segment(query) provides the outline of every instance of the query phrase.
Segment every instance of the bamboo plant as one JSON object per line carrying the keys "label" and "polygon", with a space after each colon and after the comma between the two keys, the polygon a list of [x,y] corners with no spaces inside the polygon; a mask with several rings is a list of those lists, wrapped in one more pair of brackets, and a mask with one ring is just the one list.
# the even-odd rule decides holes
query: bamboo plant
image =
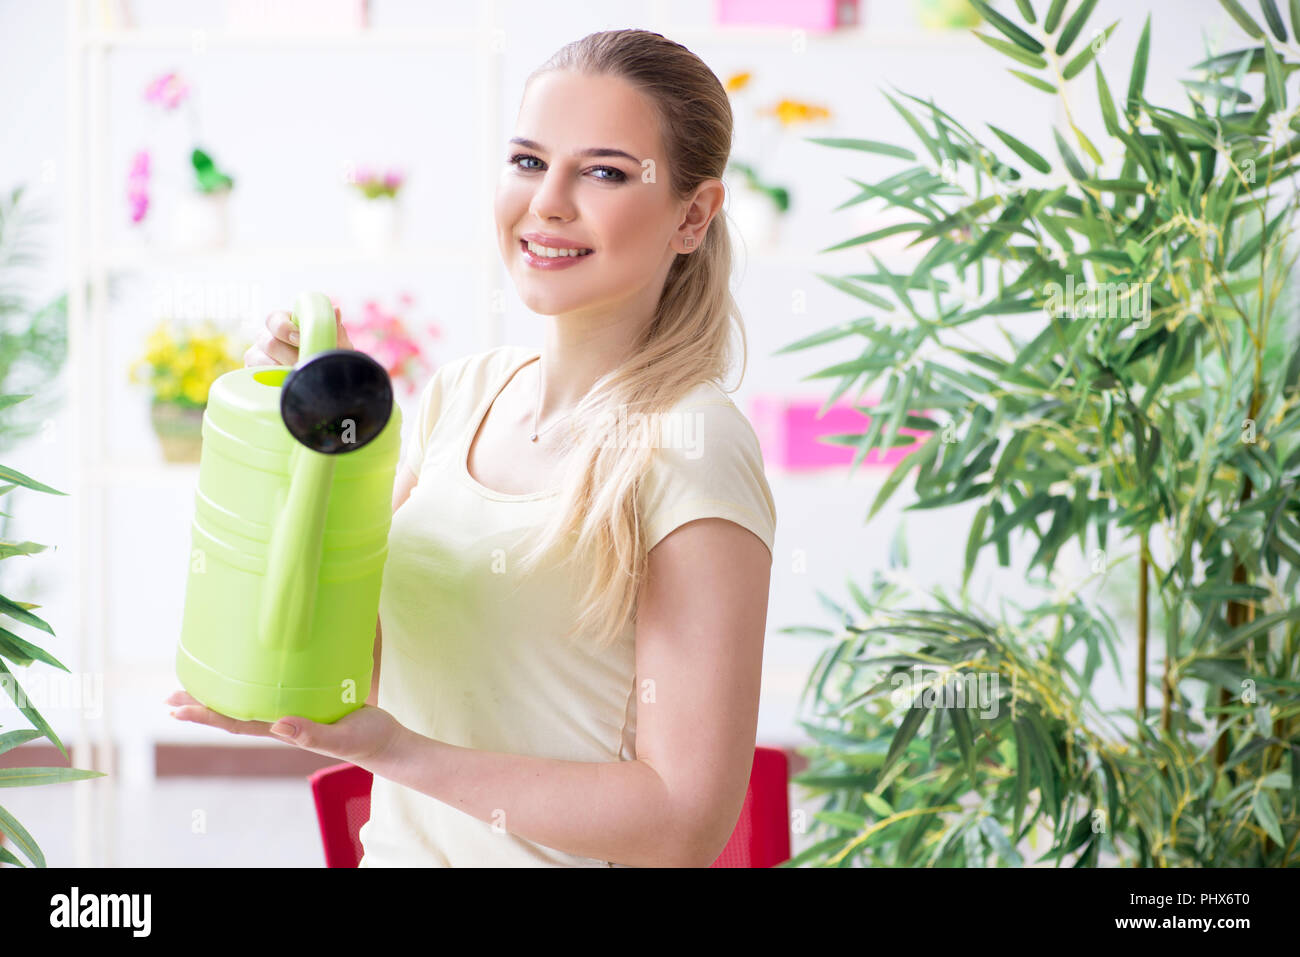
{"label": "bamboo plant", "polygon": [[[1246,40],[1189,67],[1183,106],[1157,105],[1145,93],[1152,24],[1147,18],[1122,78],[1106,75],[1113,29],[1089,24],[1096,0],[1019,0],[1001,11],[972,0],[986,24],[974,32],[1035,94],[1058,99],[1064,122],[1037,137],[995,126],[966,126],[934,103],[899,92],[884,96],[915,136],[914,146],[850,138],[811,141],[902,162],[899,171],[877,182],[860,181],[844,206],[876,201],[905,220],[827,248],[862,247],[873,271],[822,278],[870,308],[869,315],[802,338],[781,351],[836,347],[842,356],[813,376],[834,382],[826,407],[847,393],[881,392],[864,431],[835,439],[857,448],[853,468],[869,451],[912,442],[904,426],[925,436],[883,482],[867,518],[907,486],[910,509],[972,509],[959,592],[907,590],[886,570],[864,587],[850,581],[851,609],[822,594],[838,626],[786,629],[827,642],[806,689],[811,767],[795,780],[825,797],[808,846],[789,866],[944,865],[1288,866],[1300,859],[1300,600],[1300,338],[1294,289],[1300,94],[1288,81],[1300,65],[1300,0],[1289,3],[1289,25],[1273,0],[1261,0],[1258,19],[1233,0],[1220,0]],[[973,571],[990,561],[1051,580],[1052,592],[1030,607],[977,608],[967,592]],[[1063,589],[1057,563],[1075,546],[1098,580],[1120,571],[1136,627],[1120,628],[1086,581]],[[1097,706],[1092,684],[1107,659],[1119,675],[1137,678],[1132,707],[1117,713]],[[919,258],[905,271],[891,271],[871,247],[881,237],[908,234]],[[1077,123],[1079,96],[1096,97],[1102,124],[1087,131]],[[950,691],[976,677],[989,686],[975,704]],[[1052,141],[1047,156],[1025,140]]]}

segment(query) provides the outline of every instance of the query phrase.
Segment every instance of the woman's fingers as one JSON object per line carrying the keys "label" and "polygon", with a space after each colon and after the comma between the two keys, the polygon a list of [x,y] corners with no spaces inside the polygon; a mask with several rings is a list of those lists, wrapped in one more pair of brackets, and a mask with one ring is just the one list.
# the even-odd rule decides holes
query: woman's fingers
{"label": "woman's fingers", "polygon": [[177,706],[171,715],[179,720],[209,725],[231,733],[259,736],[274,737],[269,731],[270,723],[261,721],[243,721],[220,714],[208,708],[184,691],[175,691],[165,700],[167,704]]}

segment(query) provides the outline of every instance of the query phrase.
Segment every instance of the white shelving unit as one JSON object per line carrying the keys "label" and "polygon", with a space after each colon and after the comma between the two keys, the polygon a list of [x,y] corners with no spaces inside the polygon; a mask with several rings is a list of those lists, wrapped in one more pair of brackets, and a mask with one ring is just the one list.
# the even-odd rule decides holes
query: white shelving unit
{"label": "white shelving unit", "polygon": [[[382,255],[340,246],[250,246],[195,252],[108,243],[106,230],[108,186],[105,181],[109,146],[108,75],[112,57],[143,50],[201,53],[209,49],[283,49],[393,51],[479,50],[473,79],[479,148],[495,152],[500,139],[500,58],[487,47],[498,12],[494,0],[479,2],[477,29],[373,30],[334,34],[167,29],[97,30],[87,0],[67,0],[67,239],[70,391],[72,443],[72,515],[76,557],[72,592],[80,669],[104,675],[104,688],[145,690],[162,676],[160,671],[125,668],[111,654],[105,586],[109,558],[105,533],[106,494],[123,487],[194,488],[198,467],[117,461],[106,452],[104,368],[109,279],[112,274],[193,268],[221,270],[304,267],[417,269],[435,263],[472,269],[480,312],[473,317],[481,349],[501,343],[501,317],[488,309],[492,290],[502,284],[501,265],[492,246],[405,246]],[[106,771],[104,778],[74,784],[76,867],[114,866],[117,856],[115,843],[119,769],[115,766],[113,742],[130,737],[130,729],[114,729],[106,707],[103,720],[91,721],[82,713],[71,749],[73,765]],[[488,198],[495,183],[488,168],[475,187]]]}
{"label": "white shelving unit", "polygon": [[[373,29],[348,33],[276,32],[256,33],[218,29],[99,29],[93,24],[90,0],[68,0],[67,54],[67,239],[70,389],[73,468],[71,502],[76,553],[72,592],[80,669],[103,674],[106,689],[144,689],[166,676],[154,669],[125,668],[113,656],[108,634],[106,496],[114,487],[192,489],[197,481],[197,466],[141,464],[114,459],[105,448],[105,357],[109,277],[115,274],[196,268],[223,270],[306,267],[418,269],[435,262],[473,269],[479,311],[473,318],[481,349],[502,343],[502,317],[490,311],[491,291],[504,285],[502,267],[492,242],[472,246],[408,246],[381,255],[330,245],[248,246],[199,253],[107,242],[108,188],[106,181],[111,120],[106,99],[111,58],[156,50],[198,54],[210,49],[402,51],[476,50],[473,82],[480,149],[495,153],[501,141],[501,57],[490,48],[499,14],[497,0],[479,0],[476,29]],[[74,766],[104,770],[107,777],[75,784],[75,867],[114,866],[118,776],[111,744],[130,737],[131,729],[115,729],[106,717],[94,723],[81,715],[71,751]],[[791,30],[667,26],[664,3],[649,0],[645,14],[650,27],[688,44],[773,48],[792,44]],[[809,33],[804,37],[810,49],[839,50],[951,46],[954,51],[977,45],[966,31],[944,35],[916,32],[882,33],[848,29],[831,34]],[[779,251],[750,253],[746,258],[748,269],[780,264],[835,271],[832,261],[814,254]],[[486,201],[494,188],[494,173],[489,165],[476,186]]]}

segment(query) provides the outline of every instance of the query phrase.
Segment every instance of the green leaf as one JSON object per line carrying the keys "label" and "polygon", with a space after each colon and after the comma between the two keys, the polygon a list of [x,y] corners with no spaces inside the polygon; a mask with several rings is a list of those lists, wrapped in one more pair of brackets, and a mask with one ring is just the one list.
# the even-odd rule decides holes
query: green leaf
{"label": "green leaf", "polygon": [[0,846],[0,862],[10,864],[19,867],[26,867],[19,858],[2,846]]}
{"label": "green leaf", "polygon": [[890,804],[878,795],[871,792],[865,792],[863,795],[863,800],[873,812],[883,819],[893,815],[894,811]]}
{"label": "green leaf", "polygon": [[0,395],[0,410],[2,410],[32,397],[32,394],[10,394],[6,395]]}
{"label": "green leaf", "polygon": [[83,780],[105,776],[103,772],[63,767],[28,767],[24,768],[0,768],[0,787],[26,787]]}
{"label": "green leaf", "polygon": [[1105,29],[1102,35],[1089,43],[1086,48],[1068,63],[1063,71],[1063,79],[1070,80],[1085,68],[1095,57],[1120,21],[1116,21]]}
{"label": "green leaf", "polygon": [[1051,166],[1044,158],[1021,141],[991,124],[986,124],[1000,139],[1022,159],[1036,170],[1042,173],[1047,173],[1051,172]]}
{"label": "green leaf", "polygon": [[1084,0],[1066,23],[1058,39],[1055,51],[1058,56],[1064,56],[1069,48],[1084,26],[1096,4],[1097,0]]}
{"label": "green leaf", "polygon": [[21,850],[34,866],[41,868],[47,867],[45,858],[37,843],[26,829],[4,808],[0,806],[0,831],[7,835],[17,848]]}
{"label": "green leaf", "polygon": [[11,482],[30,489],[58,495],[66,495],[67,493],[56,490],[8,467],[0,465],[0,480]]}
{"label": "green leaf", "polygon": [[1292,32],[1300,38],[1300,0],[1290,0],[1289,5],[1289,13],[1291,21]]}
{"label": "green leaf", "polygon": [[843,811],[828,810],[814,812],[814,818],[835,827],[853,832],[860,832],[866,829],[868,825],[866,818],[861,815]]}
{"label": "green leaf", "polygon": [[980,33],[972,30],[975,36],[996,50],[1027,66],[1043,70],[1047,65],[1046,59],[1034,53],[1029,52],[1016,45],[997,38]]}
{"label": "green leaf", "polygon": [[984,541],[984,531],[988,518],[990,506],[986,503],[978,509],[972,523],[966,546],[963,576],[963,588],[967,584],[975,564],[979,550]]}
{"label": "green leaf", "polygon": [[885,310],[892,311],[895,306],[889,300],[872,291],[840,278],[819,273],[813,273],[819,278],[839,290]]}
{"label": "green leaf", "polygon": [[1141,97],[1143,92],[1149,56],[1150,33],[1151,19],[1148,14],[1135,51],[1126,97],[1126,113],[1131,117],[1136,117],[1140,107]]}
{"label": "green leaf", "polygon": [[819,251],[828,252],[871,242],[904,232],[916,230],[924,230],[931,224],[924,222],[894,224],[859,236]]}
{"label": "green leaf", "polygon": [[50,625],[21,605],[11,601],[0,594],[0,614],[4,614],[33,627],[41,629],[51,635],[55,634]]}
{"label": "green leaf", "polygon": [[0,654],[11,661],[25,667],[35,661],[40,661],[58,668],[69,673],[68,668],[43,649],[25,640],[4,628],[0,628]]}
{"label": "green leaf", "polygon": [[67,750],[52,728],[31,704],[30,700],[4,662],[0,659],[0,677],[4,678],[0,683],[10,697],[24,714],[41,733],[45,737],[52,741],[66,757]]}
{"label": "green leaf", "polygon": [[810,142],[837,148],[851,149],[910,160],[915,160],[916,156],[913,152],[905,148],[882,142],[864,139],[844,138],[805,138]]}
{"label": "green leaf", "polygon": [[1056,86],[1038,77],[1013,69],[1007,69],[1011,74],[1021,79],[1028,84],[1039,90],[1055,95],[1058,91]]}
{"label": "green leaf", "polygon": [[1067,0],[1052,0],[1044,21],[1044,31],[1048,34],[1053,33],[1059,24],[1063,12],[1066,6]]}
{"label": "green leaf", "polygon": [[1263,31],[1259,26],[1246,12],[1236,0],[1219,0],[1220,4],[1247,34],[1256,39],[1263,39]]}
{"label": "green leaf", "polygon": [[1018,867],[1023,866],[1023,859],[1010,843],[998,822],[992,815],[986,815],[980,818],[979,825],[981,831],[989,841],[997,855],[1009,865]]}
{"label": "green leaf", "polygon": [[1087,178],[1087,173],[1077,158],[1070,149],[1058,131],[1053,127],[1053,135],[1066,168],[1076,180],[1082,180]]}
{"label": "green leaf", "polygon": [[20,731],[11,732],[0,735],[0,755],[28,741],[41,736],[41,731],[34,729],[25,729]]}
{"label": "green leaf", "polygon": [[0,541],[0,559],[21,555],[31,555],[45,550],[48,546],[27,541],[19,543]]}
{"label": "green leaf", "polygon": [[1273,796],[1269,793],[1262,789],[1255,792],[1252,802],[1252,812],[1256,820],[1275,843],[1280,846],[1285,846],[1286,842],[1282,835],[1276,809],[1273,805]]}
{"label": "green leaf", "polygon": [[1267,92],[1275,110],[1284,110],[1286,105],[1286,98],[1284,78],[1278,57],[1271,43],[1266,40],[1265,45],[1265,67]]}
{"label": "green leaf", "polygon": [[1287,34],[1280,14],[1273,0],[1259,0],[1267,24],[1278,41],[1287,42]]}
{"label": "green leaf", "polygon": [[991,25],[1013,42],[1024,49],[1033,53],[1040,53],[1044,51],[1044,46],[1027,33],[991,7],[983,0],[969,0]]}
{"label": "green leaf", "polygon": [[1119,121],[1112,97],[1099,64],[1095,64],[1095,73],[1098,98],[1105,128],[1113,136],[1117,136],[1120,130]]}
{"label": "green leaf", "polygon": [[1036,22],[1035,14],[1028,0],[1015,0],[1017,6],[1022,16],[1027,22],[1032,24]]}
{"label": "green leaf", "polygon": [[914,467],[927,465],[935,457],[941,444],[940,433],[936,432],[930,435],[923,445],[909,453],[897,464],[878,492],[868,514],[868,520],[876,515],[896,490],[902,481]]}
{"label": "green leaf", "polygon": [[908,743],[913,737],[931,710],[926,707],[916,704],[905,709],[905,714],[898,730],[893,737],[885,762],[881,769],[881,775],[887,774],[891,767],[904,752]]}

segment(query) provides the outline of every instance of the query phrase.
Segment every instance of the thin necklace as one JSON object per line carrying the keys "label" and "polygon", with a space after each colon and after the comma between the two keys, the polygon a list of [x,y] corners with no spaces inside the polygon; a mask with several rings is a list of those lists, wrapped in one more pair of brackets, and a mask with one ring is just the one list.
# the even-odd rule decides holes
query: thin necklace
{"label": "thin necklace", "polygon": [[533,426],[532,432],[529,440],[536,443],[541,433],[547,431],[558,422],[562,420],[572,413],[572,410],[558,417],[549,424],[546,428],[539,431],[537,427],[538,419],[538,414],[540,410],[541,386],[542,381],[541,360],[540,355],[538,359],[538,398],[534,413]]}

